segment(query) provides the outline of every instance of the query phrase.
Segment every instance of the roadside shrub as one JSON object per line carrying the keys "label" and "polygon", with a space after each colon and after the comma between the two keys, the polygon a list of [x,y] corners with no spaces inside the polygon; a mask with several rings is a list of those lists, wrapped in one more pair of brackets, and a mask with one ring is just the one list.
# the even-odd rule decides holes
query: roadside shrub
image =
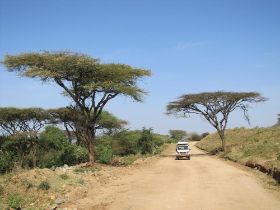
{"label": "roadside shrub", "polygon": [[138,153],[140,149],[139,146],[139,140],[141,136],[141,135],[140,131],[122,131],[113,136],[112,145],[113,152],[115,155],[126,156],[124,155],[136,154]]}
{"label": "roadside shrub", "polygon": [[46,190],[50,189],[50,185],[49,185],[48,181],[44,180],[46,181],[43,181],[39,184],[38,189],[45,190]]}
{"label": "roadside shrub", "polygon": [[10,194],[8,197],[8,205],[9,207],[14,209],[18,209],[22,208],[25,202],[24,198],[19,194],[15,193],[16,194]]}
{"label": "roadside shrub", "polygon": [[111,162],[113,156],[113,152],[111,146],[109,145],[99,145],[97,148],[97,159],[102,163],[106,164],[110,163],[110,160]]}
{"label": "roadside shrub", "polygon": [[14,154],[11,152],[7,152],[9,151],[1,152],[0,150],[0,175],[2,172],[2,174],[4,173],[12,170],[14,165],[14,157],[13,159]]}
{"label": "roadside shrub", "polygon": [[157,136],[154,135],[153,140],[155,144],[155,145],[159,147],[163,145],[164,143],[163,139],[161,137]]}
{"label": "roadside shrub", "polygon": [[155,148],[155,144],[153,140],[152,130],[151,128],[149,129],[143,128],[141,135],[141,138],[139,140],[139,144],[140,150],[142,154],[152,154]]}
{"label": "roadside shrub", "polygon": [[72,165],[78,164],[84,162],[86,162],[88,159],[87,152],[86,148],[85,148],[81,146],[74,145],[70,145],[66,147],[63,153],[60,158],[63,164]]}
{"label": "roadside shrub", "polygon": [[193,141],[200,141],[201,140],[201,136],[195,132],[194,132],[190,134],[190,140]]}
{"label": "roadside shrub", "polygon": [[45,149],[49,149],[49,148],[58,150],[62,150],[64,148],[69,144],[62,130],[54,126],[46,126],[45,130],[41,133],[40,138],[40,145]]}
{"label": "roadside shrub", "polygon": [[60,177],[61,179],[66,180],[70,177],[66,174],[61,174]]}
{"label": "roadside shrub", "polygon": [[63,150],[59,150],[52,149],[48,151],[41,154],[40,158],[38,162],[38,166],[41,168],[51,168],[53,166],[62,166],[63,164],[62,160],[61,159],[61,155],[63,154]]}

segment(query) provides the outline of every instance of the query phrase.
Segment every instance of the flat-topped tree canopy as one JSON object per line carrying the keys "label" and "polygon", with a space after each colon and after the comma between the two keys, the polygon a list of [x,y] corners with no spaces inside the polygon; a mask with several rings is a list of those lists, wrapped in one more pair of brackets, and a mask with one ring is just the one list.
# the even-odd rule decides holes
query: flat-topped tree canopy
{"label": "flat-topped tree canopy", "polygon": [[18,55],[6,55],[3,62],[9,71],[14,71],[23,76],[34,78],[38,78],[45,82],[50,81],[54,82],[62,88],[64,94],[72,99],[71,109],[78,111],[84,120],[82,137],[88,145],[89,155],[90,162],[94,162],[94,157],[93,142],[95,138],[97,120],[101,114],[105,105],[112,99],[119,95],[127,96],[131,98],[135,101],[142,101],[143,96],[147,93],[136,85],[141,78],[152,75],[150,71],[144,69],[132,67],[128,65],[112,63],[108,64],[102,64],[99,60],[84,54],[63,51],[59,52],[51,52],[45,51],[41,53],[25,53]]}
{"label": "flat-topped tree canopy", "polygon": [[50,114],[45,110],[41,108],[26,108],[4,107],[0,107],[0,128],[4,131],[10,135],[13,135],[17,133],[23,132],[27,132],[37,134],[44,125],[48,123],[51,119],[52,118]]}
{"label": "flat-topped tree canopy", "polygon": [[167,114],[172,114],[183,117],[187,117],[191,114],[198,114],[205,118],[218,132],[220,136],[223,143],[223,149],[225,149],[224,138],[224,132],[226,128],[228,120],[229,115],[233,110],[239,109],[243,111],[245,119],[249,122],[249,117],[247,113],[251,103],[265,102],[267,99],[263,97],[257,92],[230,92],[218,91],[216,92],[206,92],[195,94],[185,94],[179,97],[176,101],[170,102],[167,106]]}
{"label": "flat-topped tree canopy", "polygon": [[186,114],[201,114],[206,115],[211,112],[215,114],[224,113],[238,109],[242,109],[246,114],[249,107],[249,104],[252,103],[262,102],[266,100],[266,98],[262,97],[259,93],[255,92],[228,92],[218,91],[216,92],[206,92],[195,94],[185,94],[179,97],[178,100],[171,102],[167,105],[167,114],[184,114],[181,116],[186,116]]}
{"label": "flat-topped tree canopy", "polygon": [[68,52],[50,52],[46,51],[41,53],[24,53],[16,56],[10,55],[6,55],[3,63],[7,67],[8,71],[17,71],[20,75],[34,78],[38,78],[43,81],[54,81],[66,91],[64,93],[77,100],[84,100],[91,96],[91,94],[105,92],[109,94],[121,94],[129,96],[138,101],[142,101],[142,95],[146,93],[136,85],[138,79],[144,76],[150,76],[150,71],[138,68],[134,68],[128,65],[122,64],[102,64],[99,60],[83,54]]}

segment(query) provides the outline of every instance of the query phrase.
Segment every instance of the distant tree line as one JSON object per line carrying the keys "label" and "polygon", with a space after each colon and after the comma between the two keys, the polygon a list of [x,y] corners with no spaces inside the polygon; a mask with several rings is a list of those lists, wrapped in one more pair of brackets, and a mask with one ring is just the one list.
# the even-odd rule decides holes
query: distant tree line
{"label": "distant tree line", "polygon": [[210,134],[207,132],[200,134],[199,134],[195,132],[187,133],[186,131],[182,130],[169,130],[169,132],[170,138],[174,140],[174,142],[178,142],[183,140],[190,141],[199,141],[208,135]]}

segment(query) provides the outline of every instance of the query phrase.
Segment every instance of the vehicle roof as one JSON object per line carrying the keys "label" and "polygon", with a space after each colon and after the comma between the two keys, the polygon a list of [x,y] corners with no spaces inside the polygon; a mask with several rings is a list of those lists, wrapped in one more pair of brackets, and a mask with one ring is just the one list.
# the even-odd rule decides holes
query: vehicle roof
{"label": "vehicle roof", "polygon": [[178,142],[177,145],[188,145],[188,142]]}

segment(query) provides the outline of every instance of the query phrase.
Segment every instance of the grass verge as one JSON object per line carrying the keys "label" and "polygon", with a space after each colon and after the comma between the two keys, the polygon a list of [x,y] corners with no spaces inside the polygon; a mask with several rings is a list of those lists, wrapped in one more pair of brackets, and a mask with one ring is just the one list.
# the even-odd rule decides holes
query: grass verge
{"label": "grass verge", "polygon": [[198,148],[219,156],[258,170],[271,176],[280,183],[280,127],[279,126],[275,127],[264,128],[244,129],[246,128],[228,129],[226,132],[226,151],[221,153],[221,141],[216,133],[208,136],[196,144]]}

